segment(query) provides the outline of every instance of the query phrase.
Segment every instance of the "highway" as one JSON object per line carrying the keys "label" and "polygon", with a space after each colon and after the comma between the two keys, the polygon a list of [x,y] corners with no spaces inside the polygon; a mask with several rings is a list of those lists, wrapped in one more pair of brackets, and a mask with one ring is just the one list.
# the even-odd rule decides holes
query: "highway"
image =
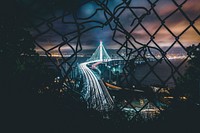
{"label": "highway", "polygon": [[[101,71],[95,66],[97,66],[103,62],[108,62],[118,60],[123,60],[122,58],[118,58],[114,59],[110,58],[110,57],[107,52],[103,45],[103,42],[101,41],[100,40],[100,44],[90,58],[85,62],[80,64],[79,67],[82,73],[83,78],[84,82],[84,88],[83,86],[82,93],[84,98],[87,102],[87,104],[88,108],[97,110],[102,111],[107,111],[113,109],[114,105],[114,103],[105,85],[101,79],[96,75],[93,72],[87,65],[89,64],[92,65],[92,69],[95,69],[99,72],[97,73],[101,73]],[[143,60],[137,60],[139,61],[135,61],[135,63],[140,64],[146,62]],[[110,85],[110,87],[112,87],[117,88],[115,87]]]}
{"label": "highway", "polygon": [[79,67],[82,72],[83,77],[85,85],[84,86],[84,97],[87,102],[88,109],[89,108],[94,109],[100,111],[107,111],[112,109],[114,105],[114,103],[107,89],[102,80],[97,78],[95,74],[94,74],[90,68],[88,68],[87,64],[93,63],[93,61],[91,62],[87,62],[81,63]]}

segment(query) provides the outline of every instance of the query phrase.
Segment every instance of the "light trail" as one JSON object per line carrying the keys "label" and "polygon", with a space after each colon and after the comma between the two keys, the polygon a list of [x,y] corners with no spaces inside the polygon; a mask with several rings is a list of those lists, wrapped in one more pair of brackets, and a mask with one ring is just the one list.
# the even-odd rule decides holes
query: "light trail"
{"label": "light trail", "polygon": [[82,63],[80,64],[80,68],[84,77],[85,82],[84,89],[86,90],[84,96],[87,101],[88,105],[88,108],[92,108],[101,111],[105,111],[113,109],[114,103],[106,87],[102,81],[102,80],[97,78],[90,68],[86,65],[94,62],[98,62],[96,61],[90,61],[88,62]]}
{"label": "light trail", "polygon": [[[107,111],[113,109],[114,105],[114,103],[105,85],[102,80],[97,78],[97,77],[93,72],[87,65],[93,63],[92,67],[93,69],[95,68],[99,71],[96,67],[99,64],[103,62],[107,62],[115,60],[120,60],[118,59],[111,59],[103,45],[103,43],[101,40],[99,46],[92,55],[86,62],[80,64],[79,67],[82,72],[83,78],[85,82],[83,90],[84,97],[87,102],[88,108],[90,108],[101,111]],[[101,73],[100,71],[99,73]]]}

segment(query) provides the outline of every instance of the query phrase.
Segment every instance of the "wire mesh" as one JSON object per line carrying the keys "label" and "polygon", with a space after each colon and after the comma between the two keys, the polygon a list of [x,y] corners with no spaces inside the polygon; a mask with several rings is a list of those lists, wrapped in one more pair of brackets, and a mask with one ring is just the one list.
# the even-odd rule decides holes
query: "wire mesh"
{"label": "wire mesh", "polygon": [[[69,2],[63,3],[67,6],[56,6],[56,1],[50,0],[48,1],[40,2],[34,1],[27,4],[31,11],[30,14],[30,22],[32,27],[31,31],[39,51],[49,59],[62,74],[62,78],[67,88],[75,88],[74,84],[71,83],[70,73],[71,73],[78,57],[77,56],[83,49],[82,45],[83,45],[82,41],[85,35],[92,30],[98,28],[102,29],[107,26],[112,33],[112,41],[117,44],[119,47],[116,53],[124,60],[125,64],[123,70],[125,76],[122,82],[126,82],[131,94],[135,95],[136,91],[134,90],[140,90],[144,92],[145,101],[141,101],[143,106],[139,109],[133,105],[133,96],[125,97],[123,103],[120,107],[120,110],[126,110],[128,106],[134,113],[134,114],[132,119],[140,117],[148,117],[151,107],[154,108],[154,115],[162,112],[162,108],[158,104],[160,92],[169,87],[169,81],[175,84],[171,86],[176,86],[177,82],[177,77],[181,77],[184,75],[179,71],[184,63],[190,58],[190,54],[184,57],[183,61],[176,65],[169,58],[168,54],[172,48],[179,46],[185,53],[188,53],[185,44],[182,43],[181,39],[188,30],[192,29],[197,34],[198,38],[200,34],[199,28],[195,24],[200,18],[200,14],[192,18],[183,10],[183,6],[189,1],[187,0],[180,1],[172,0],[170,1],[174,8],[166,15],[164,16],[159,13],[157,9],[162,4],[158,3],[162,0],[145,0],[148,6],[142,5],[137,5],[137,2],[133,0],[124,0],[118,1],[116,5],[111,8],[112,1],[106,0],[91,0],[79,2],[70,6]],[[188,25],[183,30],[178,33],[169,27],[167,23],[177,13],[187,21]],[[137,78],[137,76],[134,72],[135,64],[140,58],[148,67],[148,71],[141,78]],[[173,41],[169,44],[167,48],[163,49],[161,43],[157,39],[159,34],[163,29],[170,35]],[[94,12],[87,16],[79,16],[78,9],[90,2],[91,2],[97,6]],[[170,72],[167,78],[163,79],[156,70],[161,62],[165,62]],[[160,87],[143,85],[149,75],[153,75],[160,83]],[[151,18],[152,16],[158,25],[152,30],[147,28],[143,20]],[[143,40],[139,40],[136,35],[138,27],[145,35]],[[59,40],[42,40],[46,37],[54,38],[55,36],[59,36]],[[58,64],[52,59],[58,55],[61,59]],[[155,63],[150,63],[147,55],[149,55]],[[102,18],[100,19],[96,17],[97,14],[101,14]],[[61,26],[66,28],[62,29],[55,24],[59,23]],[[50,47],[46,48],[43,42],[47,43],[49,41],[48,46]],[[130,18],[126,18],[126,13],[129,12]],[[120,35],[124,39],[117,40]],[[63,51],[67,51],[68,55],[67,57]],[[129,25],[123,22],[125,21],[129,21]],[[125,55],[121,53],[125,50]],[[162,8],[168,8],[163,5]],[[155,53],[160,56],[155,56]]]}

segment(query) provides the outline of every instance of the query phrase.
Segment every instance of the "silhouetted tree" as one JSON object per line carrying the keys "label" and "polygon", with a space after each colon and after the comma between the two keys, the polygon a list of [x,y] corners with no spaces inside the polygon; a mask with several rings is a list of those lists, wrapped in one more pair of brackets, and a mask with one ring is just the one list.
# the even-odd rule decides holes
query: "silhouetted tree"
{"label": "silhouetted tree", "polygon": [[0,59],[1,63],[0,70],[1,75],[0,75],[2,83],[2,90],[5,89],[10,92],[17,92],[23,89],[23,91],[27,91],[31,89],[41,87],[46,81],[50,81],[55,76],[54,72],[49,69],[48,70],[43,61],[36,52],[35,49],[34,41],[28,30],[28,24],[26,20],[27,16],[23,10],[19,7],[15,1],[10,2],[2,12],[5,12],[0,18]]}
{"label": "silhouetted tree", "polygon": [[200,99],[200,44],[196,46],[194,45],[193,45],[187,48],[188,51],[188,55],[192,58],[188,60],[188,66],[184,75],[183,78],[180,78],[177,86],[177,92],[178,94],[187,96],[193,100],[195,101],[199,101]]}
{"label": "silhouetted tree", "polygon": [[[37,54],[35,50],[34,40],[29,32],[29,23],[26,21],[27,17],[27,10],[23,10],[23,9],[15,0],[11,0],[6,4],[5,2],[4,8],[0,8],[0,54],[0,93],[4,103],[1,106],[3,116],[4,115],[3,119],[1,116],[2,121],[6,124],[6,132],[27,132],[59,132],[62,130],[68,130],[73,128],[71,126],[76,127],[77,122],[80,126],[80,119],[87,119],[87,115],[83,114],[84,110],[82,106],[86,106],[80,104],[80,101],[76,101],[72,98],[71,94],[66,93],[65,97],[59,98],[56,96],[60,95],[60,90],[63,86],[62,82],[54,82],[54,80],[57,75],[57,71],[52,70],[45,64],[44,59]],[[33,130],[33,131],[26,130],[28,129]],[[69,124],[70,126],[65,126]]]}

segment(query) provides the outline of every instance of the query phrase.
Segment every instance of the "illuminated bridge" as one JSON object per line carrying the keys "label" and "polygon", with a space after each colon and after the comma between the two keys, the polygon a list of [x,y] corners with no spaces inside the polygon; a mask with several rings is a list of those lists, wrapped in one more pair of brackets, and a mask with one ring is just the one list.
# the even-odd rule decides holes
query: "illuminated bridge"
{"label": "illuminated bridge", "polygon": [[86,62],[82,63],[81,63],[79,67],[82,72],[83,77],[84,81],[83,93],[84,97],[87,102],[87,104],[88,108],[89,108],[101,111],[107,111],[112,109],[114,105],[114,103],[106,87],[101,79],[96,75],[93,72],[88,66],[88,64],[94,64],[91,66],[95,67],[99,64],[103,62],[107,62],[112,60],[105,49],[103,45],[102,41],[100,41],[100,44],[96,50],[92,55]]}
{"label": "illuminated bridge", "polygon": [[[79,67],[82,73],[83,78],[84,82],[85,83],[82,91],[84,97],[87,102],[88,108],[89,108],[101,111],[110,110],[113,108],[114,104],[114,103],[105,85],[98,75],[93,72],[88,66],[91,66],[92,69],[95,69],[99,72],[97,73],[101,73],[101,72],[96,66],[102,63],[107,62],[118,60],[124,60],[121,58],[115,59],[111,59],[103,45],[102,41],[100,41],[100,43],[98,47],[89,59],[85,62],[80,64]],[[141,64],[145,63],[145,61],[140,59],[134,61],[135,64]],[[155,61],[154,58],[150,57],[147,57],[148,61]]]}

